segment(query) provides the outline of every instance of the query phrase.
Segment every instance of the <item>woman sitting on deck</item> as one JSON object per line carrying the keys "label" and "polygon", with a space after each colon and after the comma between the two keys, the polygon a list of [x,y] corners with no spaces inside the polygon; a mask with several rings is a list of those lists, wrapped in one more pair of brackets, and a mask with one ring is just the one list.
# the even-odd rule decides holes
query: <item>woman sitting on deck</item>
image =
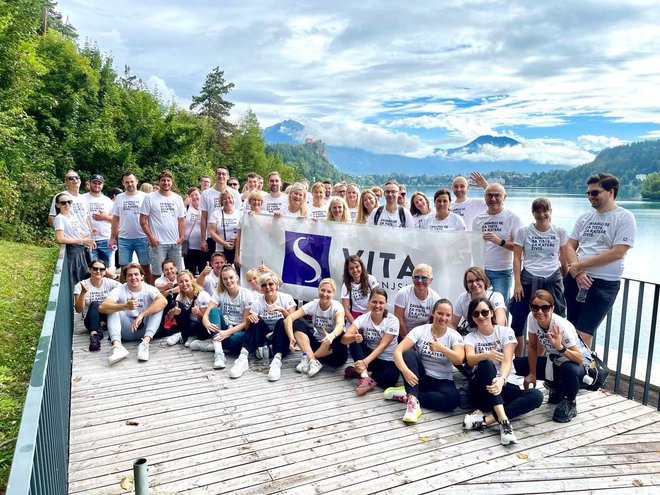
{"label": "woman sitting on deck", "polygon": [[354,320],[342,338],[342,343],[349,345],[355,365],[347,367],[344,372],[345,378],[360,378],[355,393],[362,396],[377,386],[384,388],[393,387],[399,379],[399,371],[394,363],[393,353],[397,343],[397,337],[399,333],[399,320],[386,310],[387,294],[381,287],[373,287],[370,292],[368,303],[369,312],[362,314]]}
{"label": "woman sitting on deck", "polygon": [[351,255],[345,260],[344,267],[343,281],[341,293],[341,301],[344,308],[345,318],[349,324],[353,323],[353,320],[367,311],[371,288],[378,286],[378,282],[375,277],[369,274],[363,262],[359,256],[355,255]]}
{"label": "woman sitting on deck", "polygon": [[383,394],[386,399],[405,401],[407,405],[403,420],[407,423],[415,423],[422,414],[420,406],[441,411],[451,411],[460,404],[459,394],[453,380],[453,366],[462,364],[465,356],[463,340],[459,333],[448,326],[452,315],[452,305],[448,299],[440,299],[433,305],[431,322],[412,329],[394,351],[394,360],[404,379],[404,386],[388,388]]}
{"label": "woman sitting on deck", "polygon": [[466,291],[458,296],[454,304],[453,314],[450,326],[457,329],[462,335],[467,335],[471,329],[469,323],[469,317],[468,308],[471,301],[480,298],[485,298],[489,300],[494,308],[495,319],[498,325],[505,326],[507,322],[506,305],[503,296],[499,293],[491,290],[487,290],[490,286],[490,280],[481,267],[469,267],[464,274],[463,284]]}
{"label": "woman sitting on deck", "polygon": [[201,323],[211,297],[201,286],[197,284],[191,272],[185,270],[177,274],[177,283],[180,290],[173,304],[164,310],[164,330],[169,335],[166,340],[167,344],[171,346],[181,342],[186,342],[190,339],[190,350],[205,350],[200,345],[202,341],[195,345],[199,338],[208,337]]}
{"label": "woman sitting on deck", "polygon": [[[292,345],[292,351],[296,342],[303,353],[301,361],[296,367],[296,371],[312,377],[318,373],[324,364],[335,367],[342,366],[346,362],[348,354],[346,345],[342,343],[341,337],[344,330],[344,310],[341,303],[333,299],[337,286],[332,278],[326,278],[319,281],[318,298],[306,303],[299,309],[288,315],[284,322],[284,327]],[[311,317],[311,324],[302,318],[305,316]]]}
{"label": "woman sitting on deck", "polygon": [[518,386],[513,363],[513,356],[517,341],[513,330],[509,327],[498,325],[496,320],[492,303],[487,298],[478,298],[470,302],[468,310],[468,323],[475,329],[466,336],[464,341],[466,357],[468,365],[477,367],[469,389],[475,402],[482,409],[466,415],[463,424],[464,429],[480,430],[495,423],[499,423],[501,444],[518,443],[509,420],[539,407],[543,400],[543,395],[539,390],[533,389],[521,390]]}
{"label": "woman sitting on deck", "polygon": [[89,351],[96,351],[100,350],[103,337],[103,328],[107,326],[107,315],[100,313],[98,308],[101,302],[107,297],[111,290],[120,285],[118,281],[106,277],[107,266],[103,260],[97,259],[92,262],[89,268],[90,277],[77,283],[74,288],[74,308],[77,313],[84,314],[84,323],[85,327],[90,333],[90,338]]}
{"label": "woman sitting on deck", "polygon": [[[591,359],[589,350],[579,337],[575,328],[568,320],[554,313],[555,303],[553,295],[545,290],[537,290],[531,298],[530,313],[527,318],[527,329],[529,335],[527,357],[516,358],[514,362],[517,374],[525,376],[524,387],[535,387],[537,379],[548,380],[553,384],[549,396],[548,403],[557,404],[552,420],[562,423],[570,422],[577,414],[575,398],[586,373],[586,367]],[[547,356],[538,356],[538,342],[547,352]]]}
{"label": "woman sitting on deck", "polygon": [[394,305],[394,315],[399,319],[400,325],[399,341],[405,337],[409,329],[428,323],[431,316],[433,305],[440,299],[440,295],[434,290],[430,288],[433,278],[433,274],[432,267],[427,264],[419,264],[414,268],[412,278],[414,284],[406,286],[399,290],[395,298]]}

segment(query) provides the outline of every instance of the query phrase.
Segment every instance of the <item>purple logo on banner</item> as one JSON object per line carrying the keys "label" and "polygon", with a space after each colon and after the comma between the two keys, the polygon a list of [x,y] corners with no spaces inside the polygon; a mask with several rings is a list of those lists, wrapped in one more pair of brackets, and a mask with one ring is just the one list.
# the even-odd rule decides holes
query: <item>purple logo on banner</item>
{"label": "purple logo on banner", "polygon": [[320,280],[324,278],[330,277],[329,262],[329,254],[332,238],[327,236],[285,231],[285,250],[282,279],[285,283],[310,287],[317,287]]}

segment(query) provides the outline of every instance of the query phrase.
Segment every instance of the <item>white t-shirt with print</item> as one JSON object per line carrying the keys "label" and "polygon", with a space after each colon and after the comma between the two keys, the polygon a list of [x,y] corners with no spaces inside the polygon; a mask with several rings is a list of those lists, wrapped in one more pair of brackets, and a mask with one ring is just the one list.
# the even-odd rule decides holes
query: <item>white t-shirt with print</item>
{"label": "white t-shirt with print", "polygon": [[[562,342],[566,349],[577,345],[583,357],[587,362],[591,360],[591,354],[589,349],[582,342],[579,338],[576,330],[572,323],[560,316],[553,313],[550,323],[549,330],[556,325],[559,329],[562,335]],[[542,328],[531,312],[527,318],[527,329],[530,334],[536,334],[539,341],[549,354],[561,355],[553,346],[547,334],[547,331]]]}
{"label": "white t-shirt with print", "polygon": [[567,232],[562,228],[551,225],[549,229],[544,232],[537,230],[533,223],[530,226],[521,228],[517,232],[514,239],[514,244],[523,247],[523,264],[525,269],[532,275],[538,277],[548,277],[560,268],[559,249],[567,243]]}
{"label": "white t-shirt with print", "polygon": [[190,205],[187,210],[185,215],[186,225],[185,235],[184,239],[188,241],[188,245],[189,249],[200,250],[201,246],[201,231],[199,227],[201,219],[201,212]]}
{"label": "white t-shirt with print", "polygon": [[[520,218],[510,210],[505,209],[498,214],[492,215],[486,211],[479,214],[474,220],[472,230],[476,232],[492,232],[505,241],[513,240],[516,233],[522,226]],[[485,245],[484,256],[484,268],[488,270],[499,271],[512,269],[513,261],[513,252],[490,241],[484,241]]]}
{"label": "white t-shirt with print", "polygon": [[487,205],[483,199],[468,199],[461,203],[453,203],[450,207],[450,211],[462,217],[468,230],[473,230],[472,227],[475,217],[487,209]]}
{"label": "white t-shirt with print", "polygon": [[365,313],[368,308],[368,302],[371,291],[369,290],[378,285],[378,281],[374,276],[370,274],[367,276],[368,280],[367,284],[369,288],[366,294],[362,292],[361,285],[351,282],[351,293],[349,294],[345,284],[342,284],[340,298],[352,301],[352,306],[348,306],[355,312]]}
{"label": "white t-shirt with print", "polygon": [[[517,340],[515,334],[512,328],[498,325],[495,325],[493,333],[489,335],[484,335],[477,330],[470,332],[464,339],[465,346],[473,346],[475,354],[487,352],[493,349],[500,353],[504,353],[504,346],[510,344],[517,345]],[[517,384],[518,381],[513,363],[512,362],[510,373],[506,380],[510,383]],[[501,362],[494,362],[498,375],[501,374]]]}
{"label": "white t-shirt with print", "polygon": [[148,216],[149,220],[149,225],[153,235],[161,244],[175,244],[179,238],[179,226],[178,219],[185,217],[185,208],[181,196],[176,193],[171,193],[167,196],[162,195],[159,191],[155,191],[145,198],[141,208],[140,213]]}
{"label": "white t-shirt with print", "polygon": [[327,216],[328,209],[327,205],[325,205],[318,207],[311,205],[308,208],[308,218],[313,219],[321,220],[325,220]]}
{"label": "white t-shirt with print", "polygon": [[59,230],[63,232],[64,237],[71,239],[81,239],[89,236],[89,232],[85,224],[80,222],[79,218],[72,214],[71,216],[67,217],[62,214],[58,214],[54,220],[54,230],[57,231]]}
{"label": "white t-shirt with print", "polygon": [[377,358],[386,361],[393,362],[393,353],[398,343],[399,327],[399,321],[393,314],[389,313],[384,317],[380,324],[376,324],[371,317],[371,311],[361,315],[354,320],[353,325],[357,328],[364,338],[364,341],[369,349],[373,351],[381,342],[384,335],[391,335],[394,337],[390,343]]}
{"label": "white t-shirt with print", "polygon": [[[207,238],[211,238],[208,232],[211,216],[215,210],[221,206],[220,199],[221,192],[213,187],[202,191],[200,199],[200,206],[199,208],[200,212],[207,212]],[[241,194],[233,188],[226,187],[226,190],[230,191],[234,199],[234,209],[240,209],[241,201]]]}
{"label": "white t-shirt with print", "polygon": [[400,289],[395,297],[394,304],[399,307],[404,308],[404,314],[403,318],[407,331],[417,326],[428,323],[434,305],[437,300],[441,298],[439,294],[430,287],[428,289],[428,294],[426,300],[419,300],[415,294],[413,285],[409,285]]}
{"label": "white t-shirt with print", "polygon": [[251,290],[240,287],[238,294],[233,299],[227,291],[221,293],[215,292],[210,300],[220,308],[224,320],[228,327],[232,327],[238,325],[243,322],[245,309],[251,309],[254,296]]}
{"label": "white t-shirt with print", "polygon": [[219,281],[219,276],[216,276],[212,270],[205,278],[203,288],[207,293],[211,294],[215,294]]}
{"label": "white t-shirt with print", "polygon": [[446,218],[442,220],[437,219],[435,214],[429,215],[425,219],[419,228],[434,231],[455,230],[462,231],[466,230],[466,226],[463,218],[456,214],[450,212]]}
{"label": "white t-shirt with print", "polygon": [[264,197],[263,206],[263,210],[271,214],[282,211],[288,207],[288,197],[286,193],[281,193],[279,197],[274,197],[267,193]]}
{"label": "white t-shirt with print", "polygon": [[[377,223],[375,221],[376,215],[380,207],[376,207],[370,214],[367,224],[370,225],[374,225],[392,227],[401,227],[400,215],[397,207],[394,213],[389,213],[385,207],[383,207]],[[415,229],[415,221],[409,210],[402,208],[405,220],[405,228]]]}
{"label": "white t-shirt with print", "polygon": [[418,326],[409,331],[406,337],[416,345],[416,351],[421,360],[427,375],[437,379],[446,380],[453,380],[453,365],[444,353],[430,350],[429,342],[437,341],[446,347],[453,350],[455,345],[464,345],[463,338],[458,332],[448,327],[445,334],[438,339],[434,338],[432,334],[432,325],[431,323]]}
{"label": "white t-shirt with print", "polygon": [[268,307],[272,305],[279,306],[289,310],[295,306],[295,302],[292,296],[282,292],[278,292],[276,300],[271,304],[267,303],[263,294],[254,301],[250,312],[259,316],[259,318],[263,320],[270,330],[274,330],[275,325],[278,320],[285,318],[284,314],[277,310],[269,312]]}
{"label": "white t-shirt with print", "polygon": [[134,318],[136,317],[153,303],[160,294],[160,292],[153,286],[143,283],[140,291],[136,292],[132,292],[126,283],[114,288],[109,294],[108,298],[113,301],[121,304],[125,303],[131,298],[135,299],[137,303],[137,308],[130,310],[125,310],[127,315]]}
{"label": "white t-shirt with print", "polygon": [[[468,308],[471,301],[471,294],[467,292],[461,293],[453,304],[453,315],[460,317],[464,320],[467,320],[468,314]],[[495,292],[491,290],[487,290],[485,296],[492,304],[495,310],[502,308],[506,309],[506,304],[503,297],[499,292]]]}
{"label": "white t-shirt with print", "polygon": [[95,196],[90,193],[85,193],[81,196],[85,203],[91,225],[91,227],[97,229],[97,234],[93,236],[93,240],[106,240],[110,238],[111,230],[111,222],[104,220],[96,220],[93,218],[93,214],[98,213],[103,213],[111,215],[114,204],[112,200],[103,194]]}
{"label": "white t-shirt with print", "polygon": [[74,297],[82,293],[82,282],[85,282],[88,288],[87,292],[85,294],[84,305],[86,309],[89,306],[91,302],[101,302],[106,299],[106,298],[113,289],[121,285],[118,281],[104,277],[101,281],[101,286],[97,288],[98,287],[93,286],[89,278],[77,283],[74,288]]}
{"label": "white t-shirt with print", "polygon": [[314,328],[314,337],[320,342],[329,333],[333,331],[336,325],[336,318],[338,313],[344,313],[343,305],[332,298],[329,308],[325,310],[321,310],[319,298],[307,303],[302,306],[303,311],[306,316],[312,316],[312,321],[311,322]]}
{"label": "white t-shirt with print", "polygon": [[[200,292],[195,300],[194,307],[195,307],[201,310],[203,314],[208,306],[211,299],[211,297],[205,290],[200,291]],[[182,306],[187,310],[191,310],[192,299],[190,299],[180,292],[176,299],[180,306]],[[190,313],[190,320],[194,322],[200,321],[199,317],[192,313]]]}
{"label": "white t-shirt with print", "polygon": [[140,211],[144,200],[147,195],[141,191],[136,191],[136,193],[131,195],[125,193],[121,193],[116,196],[112,211],[113,216],[118,217],[118,237],[124,239],[136,239],[145,238],[146,235],[140,225],[139,220]]}
{"label": "white t-shirt with print", "polygon": [[[215,224],[215,229],[220,238],[227,241],[233,238],[235,239],[239,228],[241,224],[241,219],[244,213],[240,210],[234,209],[232,213],[227,213],[221,208],[219,208],[211,214],[211,219],[209,224]],[[223,252],[224,248],[220,243],[216,243],[216,252]]]}
{"label": "white t-shirt with print", "polygon": [[[618,207],[611,211],[600,214],[596,210],[582,214],[577,220],[573,230],[569,237],[578,242],[577,256],[579,260],[587,259],[608,250],[615,245],[622,245],[633,246],[636,234],[636,223],[634,215],[624,208]],[[624,258],[605,265],[590,267],[585,270],[592,277],[610,281],[616,281],[620,279],[624,269]]]}

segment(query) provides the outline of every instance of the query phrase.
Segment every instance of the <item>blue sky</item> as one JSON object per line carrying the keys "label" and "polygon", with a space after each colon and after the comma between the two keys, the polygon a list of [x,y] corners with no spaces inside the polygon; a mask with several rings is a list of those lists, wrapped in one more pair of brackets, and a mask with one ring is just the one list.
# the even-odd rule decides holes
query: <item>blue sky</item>
{"label": "blue sky", "polygon": [[484,160],[526,159],[541,163],[577,165],[591,160],[601,148],[660,136],[660,11],[656,1],[501,1],[445,0],[441,2],[395,1],[331,2],[167,0],[126,1],[59,0],[58,8],[78,30],[80,41],[95,40],[103,52],[111,52],[119,73],[128,64],[133,73],[170,100],[187,107],[213,66],[221,66],[227,79],[237,85],[228,98],[236,104],[232,115],[236,119],[249,108],[256,112],[263,127],[291,117],[306,125],[307,134],[333,145],[359,147],[375,152],[425,156],[437,148],[456,148],[483,134],[504,135],[517,139],[523,145],[504,149],[482,149]]}

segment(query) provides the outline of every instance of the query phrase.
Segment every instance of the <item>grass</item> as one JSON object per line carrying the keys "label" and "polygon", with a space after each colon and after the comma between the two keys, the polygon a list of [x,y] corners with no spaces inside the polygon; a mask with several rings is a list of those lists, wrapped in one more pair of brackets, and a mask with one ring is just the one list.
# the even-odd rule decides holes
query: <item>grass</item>
{"label": "grass", "polygon": [[0,493],[4,493],[7,482],[24,402],[47,300],[59,248],[47,248],[15,243],[0,241],[0,334]]}

